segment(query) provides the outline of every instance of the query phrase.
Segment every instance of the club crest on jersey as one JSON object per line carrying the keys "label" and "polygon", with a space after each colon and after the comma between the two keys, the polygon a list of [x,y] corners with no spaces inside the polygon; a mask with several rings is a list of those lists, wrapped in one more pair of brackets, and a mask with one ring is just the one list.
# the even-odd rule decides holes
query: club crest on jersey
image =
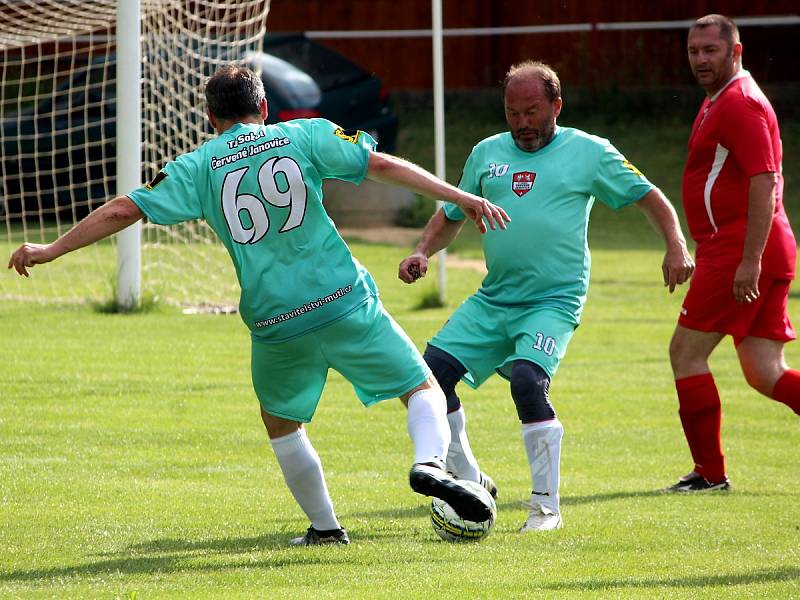
{"label": "club crest on jersey", "polygon": [[512,191],[520,197],[529,192],[532,188],[537,174],[533,172],[524,171],[514,173],[512,177]]}

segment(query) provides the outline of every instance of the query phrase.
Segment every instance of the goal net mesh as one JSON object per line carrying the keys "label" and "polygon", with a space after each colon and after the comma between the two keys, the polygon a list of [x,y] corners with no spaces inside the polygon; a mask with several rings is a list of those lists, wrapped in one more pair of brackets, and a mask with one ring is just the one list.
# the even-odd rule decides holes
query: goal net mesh
{"label": "goal net mesh", "polygon": [[[116,72],[115,49],[117,0],[23,0],[0,3],[0,210],[0,256],[7,257],[21,241],[40,243],[50,242],[107,199],[131,190],[116,189]],[[142,88],[142,183],[151,180],[167,161],[200,145],[213,134],[206,122],[203,83],[219,64],[242,61],[247,53],[261,49],[270,0],[141,0]],[[202,221],[167,227],[145,223],[142,230],[142,289],[144,297],[186,307],[217,309],[237,305],[238,287],[226,251]],[[116,275],[116,250],[113,238],[61,258],[57,268],[35,268],[28,280],[7,274],[0,278],[0,299],[46,302],[104,302],[114,298]]]}

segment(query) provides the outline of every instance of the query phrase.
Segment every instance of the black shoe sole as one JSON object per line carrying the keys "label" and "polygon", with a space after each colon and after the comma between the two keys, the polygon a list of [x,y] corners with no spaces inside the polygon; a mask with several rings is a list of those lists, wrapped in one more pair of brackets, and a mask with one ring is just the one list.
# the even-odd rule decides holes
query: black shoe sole
{"label": "black shoe sole", "polygon": [[684,494],[703,493],[726,492],[730,491],[731,487],[728,483],[727,485],[716,485],[708,487],[701,487],[697,488],[687,487],[671,487],[666,490],[670,493]]}
{"label": "black shoe sole", "polygon": [[[346,531],[343,531],[338,537],[335,535],[320,536],[317,532],[307,534],[301,538],[295,538],[289,541],[289,545],[295,547],[300,547],[322,545],[348,545],[350,541]],[[299,540],[296,542],[293,540]]]}
{"label": "black shoe sole", "polygon": [[490,518],[491,510],[480,498],[449,477],[442,471],[440,476],[435,472],[435,468],[430,468],[430,471],[414,468],[410,472],[410,485],[415,492],[423,495],[436,497],[449,504],[458,515],[467,520],[477,522],[483,522]]}
{"label": "black shoe sole", "polygon": [[676,493],[680,494],[691,493],[716,492],[723,492],[730,491],[731,487],[730,481],[726,480],[715,484],[711,484],[704,480],[698,478],[677,483],[662,490],[668,493]]}

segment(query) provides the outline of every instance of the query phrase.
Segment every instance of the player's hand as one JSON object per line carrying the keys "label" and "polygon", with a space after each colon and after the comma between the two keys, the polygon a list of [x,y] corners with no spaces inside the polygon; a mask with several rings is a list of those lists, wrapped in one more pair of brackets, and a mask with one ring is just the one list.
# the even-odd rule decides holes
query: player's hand
{"label": "player's hand", "polygon": [[413,283],[418,279],[426,275],[428,268],[428,257],[420,253],[415,253],[406,258],[400,263],[399,268],[398,277],[406,283]]}
{"label": "player's hand", "polygon": [[8,264],[9,269],[14,268],[18,274],[28,277],[29,275],[28,269],[38,264],[43,264],[51,261],[56,257],[52,251],[51,244],[45,244],[25,243],[16,250],[12,255]]}
{"label": "player's hand", "polygon": [[504,210],[485,199],[471,194],[464,193],[456,203],[470,220],[474,223],[479,232],[483,234],[487,232],[487,224],[493,231],[497,228],[506,229],[506,223],[510,222],[510,218]]}
{"label": "player's hand", "polygon": [[758,282],[761,271],[760,261],[751,259],[743,259],[737,268],[734,278],[733,289],[734,297],[737,303],[751,303],[758,299],[760,293],[758,289]]}
{"label": "player's hand", "polygon": [[673,293],[677,285],[683,284],[691,278],[695,268],[694,262],[685,245],[681,244],[669,248],[666,253],[662,265],[662,272],[664,285],[669,287],[669,293]]}

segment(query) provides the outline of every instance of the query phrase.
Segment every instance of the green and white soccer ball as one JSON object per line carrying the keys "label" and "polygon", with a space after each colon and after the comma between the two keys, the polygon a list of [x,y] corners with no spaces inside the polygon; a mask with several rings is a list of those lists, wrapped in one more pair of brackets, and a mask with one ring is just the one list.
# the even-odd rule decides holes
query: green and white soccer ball
{"label": "green and white soccer ball", "polygon": [[461,482],[479,495],[490,506],[491,514],[487,520],[480,522],[471,521],[461,518],[450,505],[438,498],[432,498],[430,513],[431,522],[434,530],[443,540],[451,542],[476,542],[486,537],[491,531],[495,522],[497,511],[495,502],[488,491],[476,482],[462,480]]}

